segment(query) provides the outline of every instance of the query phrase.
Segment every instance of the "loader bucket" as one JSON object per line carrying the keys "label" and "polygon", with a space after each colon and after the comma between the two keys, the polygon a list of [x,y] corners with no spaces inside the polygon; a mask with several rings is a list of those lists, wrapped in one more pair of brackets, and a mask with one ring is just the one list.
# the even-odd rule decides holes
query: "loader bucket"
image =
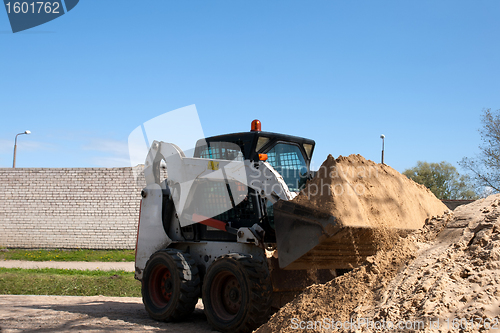
{"label": "loader bucket", "polygon": [[337,220],[334,216],[305,207],[292,202],[279,200],[274,206],[274,217],[279,263],[279,267],[286,270],[323,269],[346,269],[353,268],[361,264],[366,257],[376,254],[377,246],[374,241],[376,233],[372,227],[341,227]]}

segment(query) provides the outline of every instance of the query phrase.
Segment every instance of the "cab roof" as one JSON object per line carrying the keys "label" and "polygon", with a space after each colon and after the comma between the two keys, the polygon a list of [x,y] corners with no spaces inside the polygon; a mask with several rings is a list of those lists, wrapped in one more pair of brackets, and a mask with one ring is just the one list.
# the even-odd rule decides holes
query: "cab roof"
{"label": "cab roof", "polygon": [[[253,161],[258,160],[258,153],[264,153],[277,143],[280,142],[292,143],[297,144],[304,153],[304,156],[309,163],[311,160],[315,145],[315,141],[310,139],[294,136],[270,132],[258,131],[252,131],[248,132],[244,132],[227,134],[209,137],[204,140],[209,144],[212,142],[229,142],[237,144],[240,148],[245,158]],[[264,137],[269,139],[257,152],[255,149],[259,138]],[[310,156],[305,153],[304,144],[312,145]],[[199,139],[199,143],[204,141]]]}

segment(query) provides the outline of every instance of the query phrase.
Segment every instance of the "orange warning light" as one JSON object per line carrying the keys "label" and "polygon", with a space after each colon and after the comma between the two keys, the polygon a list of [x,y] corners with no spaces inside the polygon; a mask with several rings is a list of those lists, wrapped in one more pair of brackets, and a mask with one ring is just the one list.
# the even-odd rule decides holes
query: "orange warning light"
{"label": "orange warning light", "polygon": [[266,161],[268,159],[268,155],[266,154],[259,154],[259,160],[262,161]]}
{"label": "orange warning light", "polygon": [[258,120],[256,119],[252,121],[251,126],[251,131],[253,131],[260,132],[261,130],[261,122]]}

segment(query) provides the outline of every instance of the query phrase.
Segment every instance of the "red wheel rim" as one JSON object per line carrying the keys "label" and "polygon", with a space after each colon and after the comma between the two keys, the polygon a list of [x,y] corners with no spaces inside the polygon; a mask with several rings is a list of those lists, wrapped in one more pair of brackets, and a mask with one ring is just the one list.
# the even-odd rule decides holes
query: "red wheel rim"
{"label": "red wheel rim", "polygon": [[169,270],[165,265],[159,264],[154,267],[149,280],[149,288],[152,301],[156,307],[161,308],[166,306],[171,299],[174,286],[172,276]]}
{"label": "red wheel rim", "polygon": [[212,307],[217,316],[223,320],[229,321],[235,318],[241,307],[242,299],[242,289],[236,277],[229,272],[219,272],[214,278],[210,290],[210,295]]}

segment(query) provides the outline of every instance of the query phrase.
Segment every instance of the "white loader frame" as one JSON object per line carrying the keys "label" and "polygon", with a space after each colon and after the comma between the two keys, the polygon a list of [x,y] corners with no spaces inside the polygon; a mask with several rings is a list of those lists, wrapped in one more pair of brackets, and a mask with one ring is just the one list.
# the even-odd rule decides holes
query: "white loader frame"
{"label": "white loader frame", "polygon": [[[221,255],[235,252],[252,254],[257,257],[265,257],[263,246],[260,241],[263,230],[256,224],[250,228],[239,228],[237,232],[237,242],[216,242],[212,241],[190,242],[183,240],[179,228],[201,222],[195,218],[186,218],[183,213],[186,206],[190,199],[191,188],[195,180],[202,179],[225,181],[233,193],[234,184],[242,184],[253,189],[273,203],[279,200],[291,200],[298,194],[289,191],[288,187],[279,173],[268,163],[264,161],[254,162],[248,161],[196,158],[187,158],[182,150],[174,144],[154,141],[146,159],[144,173],[147,185],[142,192],[141,208],[136,247],[136,278],[141,280],[145,266],[151,255],[160,250],[168,247],[173,243],[179,243],[178,248],[189,246],[193,257],[198,264],[202,264],[208,267],[215,258]],[[168,236],[163,227],[162,214],[163,196],[165,192],[171,194],[176,210],[176,217],[170,232]],[[160,166],[162,161],[166,162],[167,176],[167,181],[161,181],[160,176]],[[239,203],[238,198],[233,198],[227,193],[228,202],[232,200],[233,205]],[[206,261],[207,253],[211,259]]]}

